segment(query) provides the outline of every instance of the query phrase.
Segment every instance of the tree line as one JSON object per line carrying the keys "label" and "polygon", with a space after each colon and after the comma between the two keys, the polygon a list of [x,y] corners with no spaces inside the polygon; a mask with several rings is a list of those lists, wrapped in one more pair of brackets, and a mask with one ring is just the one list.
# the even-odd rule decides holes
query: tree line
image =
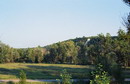
{"label": "tree line", "polygon": [[[113,62],[120,64],[119,63],[123,66],[129,66],[130,64],[130,37],[127,33],[122,30],[119,30],[118,32],[118,36],[116,36],[114,37],[109,34],[104,35],[102,34],[97,35],[99,36],[91,37],[87,37],[72,39],[65,41],[56,43],[48,46],[42,47],[39,46],[34,48],[21,48],[19,49],[13,48],[1,42],[0,43],[0,63],[6,63],[17,62],[36,63],[59,63],[78,64],[95,64],[99,62],[108,62],[112,63]],[[90,41],[86,41],[89,39],[90,39]],[[103,59],[105,60],[102,60]]]}

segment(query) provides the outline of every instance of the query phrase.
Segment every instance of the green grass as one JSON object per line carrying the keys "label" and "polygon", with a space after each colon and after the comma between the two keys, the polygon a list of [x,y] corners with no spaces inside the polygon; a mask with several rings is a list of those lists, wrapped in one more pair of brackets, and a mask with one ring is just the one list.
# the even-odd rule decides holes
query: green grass
{"label": "green grass", "polygon": [[92,68],[91,66],[83,65],[78,65],[62,64],[36,64],[20,63],[8,63],[4,64],[0,64],[0,79],[17,79],[19,78],[19,74],[20,70],[24,70],[26,72],[28,80],[29,79],[58,79],[60,78],[60,74],[63,69],[67,69],[67,70],[72,76],[72,78],[82,79],[84,78],[88,78],[90,76],[89,73],[90,72]]}
{"label": "green grass", "polygon": [[[28,82],[25,84],[59,84],[61,83],[55,82]],[[89,84],[89,82],[74,82],[71,84]],[[4,82],[6,83],[0,83],[1,84],[20,84],[18,83],[13,83],[15,82],[10,83],[6,82],[8,83]]]}
{"label": "green grass", "polygon": [[[59,83],[47,82],[28,82],[25,84],[57,84]],[[6,82],[2,82],[4,83],[0,83],[1,84],[20,84],[18,83],[10,82],[12,83]]]}

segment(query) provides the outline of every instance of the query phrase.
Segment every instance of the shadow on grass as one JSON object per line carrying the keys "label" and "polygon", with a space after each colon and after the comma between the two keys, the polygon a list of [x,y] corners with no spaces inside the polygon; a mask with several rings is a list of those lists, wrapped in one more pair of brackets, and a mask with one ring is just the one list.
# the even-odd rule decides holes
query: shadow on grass
{"label": "shadow on grass", "polygon": [[[20,69],[10,69],[0,68],[0,74],[7,75],[11,75],[16,76],[17,79],[19,76]],[[8,77],[7,76],[7,78],[8,78]]]}
{"label": "shadow on grass", "polygon": [[54,66],[41,66],[31,65],[26,66],[29,67],[30,70],[35,70],[32,72],[38,73],[41,77],[42,75],[42,79],[49,79],[60,78],[60,74],[63,69],[66,69],[68,72],[69,73],[72,75],[72,78],[79,79],[84,79],[89,77],[89,72],[90,74],[91,69],[85,68],[70,68],[66,67]]}
{"label": "shadow on grass", "polygon": [[91,69],[85,68],[70,68],[66,67],[54,66],[46,66],[32,65],[24,65],[28,67],[26,68],[11,69],[0,68],[0,74],[9,75],[13,75],[17,77],[15,78],[19,78],[19,74],[20,70],[24,70],[26,73],[28,79],[60,79],[60,74],[63,69],[66,69],[68,72],[69,73],[71,74],[73,79],[85,79],[90,77],[90,73]]}

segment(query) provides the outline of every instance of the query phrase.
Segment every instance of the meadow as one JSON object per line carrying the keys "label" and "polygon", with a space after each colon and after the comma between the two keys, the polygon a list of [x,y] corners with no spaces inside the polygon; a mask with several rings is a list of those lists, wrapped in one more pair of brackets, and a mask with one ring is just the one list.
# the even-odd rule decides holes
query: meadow
{"label": "meadow", "polygon": [[38,64],[34,63],[36,64],[26,63],[7,63],[5,64],[0,64],[0,79],[17,79],[19,78],[19,74],[20,70],[24,70],[26,72],[27,78],[28,79],[60,79],[60,74],[63,69],[65,69],[71,74],[73,79],[84,79],[89,78],[91,69],[92,69],[92,66],[83,65],[79,65],[65,64]]}
{"label": "meadow", "polygon": [[[73,79],[85,79],[90,78],[90,72],[92,71],[93,67],[94,66],[86,65],[80,65],[64,64],[44,64],[40,63],[42,64],[37,63],[39,64],[33,63],[7,63],[3,64],[0,64],[0,79],[8,80],[9,79],[19,79],[19,74],[20,70],[24,70],[26,72],[27,78],[28,79],[60,79],[60,73],[61,73],[63,69],[65,69],[71,74]],[[30,83],[26,83],[29,84],[59,84],[56,82],[32,82]],[[123,71],[126,78],[130,78],[129,74],[130,68],[129,66],[128,68]],[[86,84],[85,82],[81,81],[77,82],[73,83],[75,84]],[[9,84],[7,83],[0,83],[1,84]],[[127,82],[125,83],[127,84]],[[81,83],[82,82],[84,83]]]}

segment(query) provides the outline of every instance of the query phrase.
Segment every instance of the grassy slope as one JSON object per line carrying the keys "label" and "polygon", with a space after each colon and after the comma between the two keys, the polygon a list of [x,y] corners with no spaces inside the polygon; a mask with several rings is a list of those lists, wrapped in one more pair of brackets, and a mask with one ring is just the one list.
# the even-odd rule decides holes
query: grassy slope
{"label": "grassy slope", "polygon": [[28,80],[29,79],[55,79],[60,78],[59,76],[61,71],[64,69],[68,69],[67,70],[71,75],[72,73],[72,77],[75,78],[87,78],[89,76],[89,72],[92,67],[88,66],[84,65],[86,66],[80,65],[76,65],[60,64],[35,64],[19,63],[8,63],[6,64],[0,64],[0,79],[18,79],[19,75],[19,71],[23,69],[26,72]]}

